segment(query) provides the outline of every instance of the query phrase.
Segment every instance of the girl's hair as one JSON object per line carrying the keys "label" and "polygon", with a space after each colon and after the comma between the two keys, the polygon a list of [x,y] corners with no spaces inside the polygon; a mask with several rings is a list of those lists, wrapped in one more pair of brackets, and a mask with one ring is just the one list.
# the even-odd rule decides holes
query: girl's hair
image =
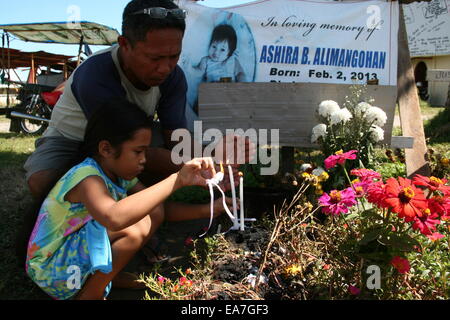
{"label": "girl's hair", "polygon": [[126,141],[131,139],[137,130],[144,128],[151,129],[151,121],[144,111],[134,104],[123,98],[116,98],[113,100],[109,101],[94,111],[88,120],[83,143],[81,147],[81,154],[82,158],[94,156],[98,154],[98,146],[100,141],[104,140],[108,141],[111,145],[119,151],[116,157],[120,156],[121,144]]}
{"label": "girl's hair", "polygon": [[236,48],[237,44],[237,36],[235,31],[233,27],[229,25],[225,24],[223,24],[215,27],[212,33],[210,44],[210,45],[214,42],[221,42],[226,41],[228,42],[229,50],[228,56],[231,56],[234,52]]}

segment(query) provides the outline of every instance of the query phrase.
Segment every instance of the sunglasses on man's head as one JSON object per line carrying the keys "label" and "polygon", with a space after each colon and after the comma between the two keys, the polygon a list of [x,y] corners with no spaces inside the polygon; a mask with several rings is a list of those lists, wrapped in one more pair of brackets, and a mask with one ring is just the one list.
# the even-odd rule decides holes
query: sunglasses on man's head
{"label": "sunglasses on man's head", "polygon": [[177,19],[185,19],[186,15],[186,10],[178,8],[174,9],[168,9],[161,7],[151,7],[153,8],[148,8],[131,13],[134,15],[137,14],[146,14],[150,16],[151,18],[162,19],[166,18],[168,14]]}

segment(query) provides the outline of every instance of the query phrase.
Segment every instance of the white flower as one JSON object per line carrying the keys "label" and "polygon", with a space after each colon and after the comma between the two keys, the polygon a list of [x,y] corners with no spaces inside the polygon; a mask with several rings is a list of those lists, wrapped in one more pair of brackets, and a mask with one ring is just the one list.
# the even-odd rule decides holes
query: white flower
{"label": "white flower", "polygon": [[343,108],[331,114],[330,125],[332,125],[340,123],[344,123],[348,121],[352,118],[352,114],[350,112],[347,108]]}
{"label": "white flower", "polygon": [[373,123],[375,125],[382,127],[386,122],[387,118],[386,114],[382,109],[378,107],[372,106],[367,111],[365,115],[365,116],[369,123]]}
{"label": "white flower", "polygon": [[376,125],[372,125],[371,129],[370,130],[370,136],[374,142],[378,142],[384,140],[384,130],[380,127]]}
{"label": "white flower", "polygon": [[311,143],[315,143],[320,137],[325,137],[327,133],[327,126],[324,124],[319,124],[314,127],[313,126],[312,132]]}
{"label": "white flower", "polygon": [[362,114],[366,112],[370,107],[372,107],[369,103],[365,102],[360,102],[355,108],[355,112],[358,114]]}
{"label": "white flower", "polygon": [[324,100],[326,101],[322,101],[319,105],[318,111],[319,115],[320,115],[326,118],[332,114],[340,109],[338,103],[332,100]]}
{"label": "white flower", "polygon": [[312,171],[312,174],[316,176],[320,176],[324,171],[325,173],[325,171],[322,167],[318,167]]}
{"label": "white flower", "polygon": [[303,172],[313,167],[312,166],[311,164],[302,164],[300,168],[301,171]]}

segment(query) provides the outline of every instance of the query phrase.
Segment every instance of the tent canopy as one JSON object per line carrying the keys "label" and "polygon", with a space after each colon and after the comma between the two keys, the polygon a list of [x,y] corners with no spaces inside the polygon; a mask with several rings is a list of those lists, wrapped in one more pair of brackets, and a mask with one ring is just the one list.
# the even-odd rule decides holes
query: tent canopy
{"label": "tent canopy", "polygon": [[50,66],[55,68],[53,69],[62,69],[62,65],[67,64],[72,64],[75,66],[76,62],[68,61],[75,56],[69,56],[49,53],[44,51],[30,52],[25,52],[18,50],[14,49],[0,48],[0,68],[7,69],[11,68],[12,69],[24,67],[31,67],[33,63],[36,66]]}
{"label": "tent canopy", "polygon": [[117,42],[117,39],[119,35],[118,31],[107,26],[87,21],[75,21],[73,22],[53,22],[43,23],[21,24],[12,24],[0,25],[0,28],[7,32],[24,41],[44,43],[78,44],[82,41],[83,43],[91,45],[111,45]]}

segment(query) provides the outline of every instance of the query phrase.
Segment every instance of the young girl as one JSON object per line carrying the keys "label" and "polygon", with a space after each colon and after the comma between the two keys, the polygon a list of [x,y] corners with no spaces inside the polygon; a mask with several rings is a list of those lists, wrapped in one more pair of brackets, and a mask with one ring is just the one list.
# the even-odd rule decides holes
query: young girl
{"label": "young girl", "polygon": [[[109,293],[111,282],[150,238],[164,219],[171,220],[183,220],[209,217],[209,204],[199,205],[163,204],[164,200],[174,191],[184,186],[193,185],[206,186],[206,179],[216,174],[211,157],[194,159],[186,163],[179,172],[148,188],[141,184],[136,177],[143,169],[146,161],[145,152],[150,143],[151,137],[150,123],[144,112],[134,105],[124,100],[119,100],[108,104],[96,111],[88,121],[82,153],[88,157],[68,171],[55,185],[43,203],[29,241],[26,263],[26,270],[31,279],[48,294],[56,299],[102,299]],[[223,212],[220,198],[215,203],[213,215],[217,216]]]}

